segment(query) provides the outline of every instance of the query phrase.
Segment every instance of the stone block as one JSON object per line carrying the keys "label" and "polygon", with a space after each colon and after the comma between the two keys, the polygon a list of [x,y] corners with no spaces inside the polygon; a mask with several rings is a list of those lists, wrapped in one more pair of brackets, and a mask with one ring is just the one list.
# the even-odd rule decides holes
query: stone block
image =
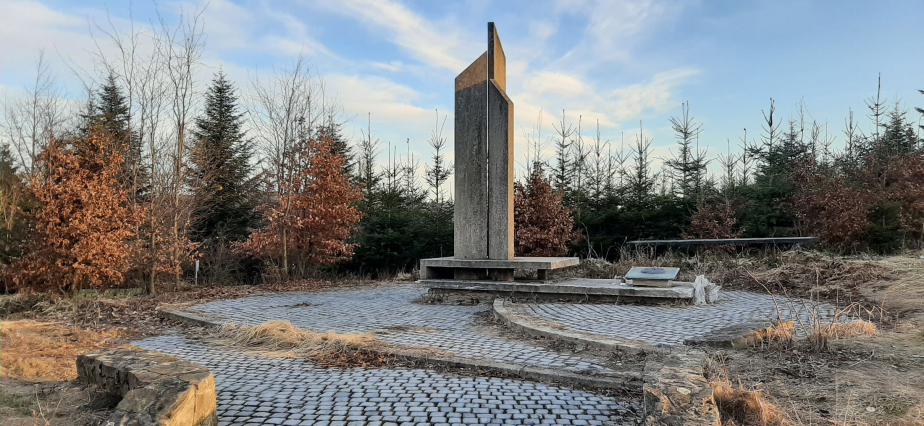
{"label": "stone block", "polygon": [[208,370],[200,366],[155,352],[126,345],[77,356],[77,367],[79,380],[97,386],[110,394],[119,395],[122,399],[108,420],[110,424],[123,426],[136,425],[152,425],[179,426],[183,425],[206,426],[217,425],[217,403],[214,377]]}
{"label": "stone block", "polygon": [[712,388],[703,375],[702,364],[705,354],[697,349],[670,354],[659,362],[650,362],[645,366],[643,391],[645,416],[644,425],[721,425],[719,413],[715,402]]}

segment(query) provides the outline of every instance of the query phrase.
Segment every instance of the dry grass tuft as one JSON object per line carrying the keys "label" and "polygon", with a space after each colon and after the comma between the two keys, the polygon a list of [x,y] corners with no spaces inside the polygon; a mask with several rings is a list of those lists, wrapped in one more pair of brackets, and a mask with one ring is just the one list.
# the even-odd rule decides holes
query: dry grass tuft
{"label": "dry grass tuft", "polygon": [[89,330],[54,322],[39,322],[31,320],[0,321],[0,376],[31,381],[56,381],[71,380],[77,377],[75,358],[79,354],[107,347],[121,340],[124,332],[117,330],[107,330],[101,331]]}
{"label": "dry grass tuft", "polygon": [[760,391],[747,390],[739,383],[736,387],[726,378],[712,383],[716,403],[724,426],[741,425],[782,426],[793,424],[785,413],[765,399]]}
{"label": "dry grass tuft", "polygon": [[833,322],[826,324],[818,324],[812,333],[808,338],[809,343],[814,351],[818,352],[829,351],[829,340],[852,338],[852,337],[877,334],[878,330],[875,324],[862,320],[852,320],[845,322]]}
{"label": "dry grass tuft", "polygon": [[788,426],[794,424],[784,412],[773,404],[766,400],[762,392],[758,390],[748,390],[739,382],[736,387],[729,379],[727,364],[728,358],[721,354],[705,359],[703,366],[704,376],[710,383],[713,389],[715,402],[719,410],[722,424],[726,426],[747,425],[776,426]]}
{"label": "dry grass tuft", "polygon": [[853,320],[853,321],[833,323],[827,326],[824,330],[829,336],[829,338],[835,339],[856,337],[857,336],[874,335],[878,333],[876,325],[870,322],[862,320]]}
{"label": "dry grass tuft", "polygon": [[287,321],[275,320],[256,326],[237,326],[233,324],[225,324],[217,333],[219,338],[225,340],[234,345],[265,350],[277,355],[306,357],[320,365],[328,367],[372,367],[392,364],[394,360],[380,350],[387,346],[370,334],[360,334],[318,333],[300,329]]}
{"label": "dry grass tuft", "polygon": [[755,346],[761,345],[768,346],[778,346],[787,347],[791,346],[795,338],[795,321],[785,321],[767,328],[753,332],[748,336],[748,340],[754,342]]}

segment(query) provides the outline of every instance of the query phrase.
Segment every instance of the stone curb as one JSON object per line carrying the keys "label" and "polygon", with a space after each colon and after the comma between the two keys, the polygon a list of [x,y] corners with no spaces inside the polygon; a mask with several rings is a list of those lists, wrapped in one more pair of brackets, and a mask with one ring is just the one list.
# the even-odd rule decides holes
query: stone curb
{"label": "stone curb", "polygon": [[129,345],[78,355],[76,363],[79,380],[85,383],[95,385],[108,393],[123,397],[104,425],[212,426],[217,425],[217,399],[214,376],[209,370],[201,366],[153,351],[145,350]]}
{"label": "stone curb", "polygon": [[526,313],[522,307],[514,305],[507,306],[505,300],[499,298],[494,300],[492,307],[495,318],[499,319],[509,326],[533,336],[558,340],[571,343],[584,344],[593,348],[629,354],[652,353],[666,354],[671,352],[671,346],[657,346],[642,342],[601,336],[593,334],[570,331],[550,320],[542,319],[542,324],[536,324],[537,316]]}
{"label": "stone curb", "polygon": [[[568,331],[553,321],[542,319],[543,323],[536,324],[537,316],[528,314],[518,305],[506,305],[503,299],[495,299],[493,309],[495,316],[514,328],[535,336],[582,344],[599,349],[633,354],[642,353],[655,353],[661,355],[659,360],[646,362],[643,375],[643,396],[645,412],[645,425],[719,425],[718,410],[714,401],[712,388],[704,377],[702,365],[705,353],[700,350],[673,346],[665,348],[639,342],[604,337],[597,335]],[[737,338],[728,337],[729,342]],[[715,340],[725,342],[724,338]]]}
{"label": "stone curb", "polygon": [[194,313],[170,309],[159,309],[158,312],[161,316],[167,319],[184,323],[195,326],[206,327],[219,327],[223,324],[217,320],[198,315]]}
{"label": "stone curb", "polygon": [[686,351],[673,353],[657,361],[650,361],[645,365],[643,395],[644,425],[700,425],[721,426],[718,408],[715,402],[713,389],[703,375],[703,361],[706,355],[702,350],[691,349]]}
{"label": "stone curb", "polygon": [[[474,369],[507,376],[511,376],[533,381],[551,382],[585,387],[593,389],[612,391],[634,394],[640,394],[643,382],[643,377],[640,373],[618,372],[604,376],[592,376],[545,368],[527,366],[466,358],[431,356],[409,351],[395,350],[369,349],[370,351],[383,356],[392,356],[404,361],[425,366],[431,366],[449,368]],[[191,313],[183,311],[163,309],[159,311],[164,317],[192,325],[213,328],[221,327],[223,323]]]}

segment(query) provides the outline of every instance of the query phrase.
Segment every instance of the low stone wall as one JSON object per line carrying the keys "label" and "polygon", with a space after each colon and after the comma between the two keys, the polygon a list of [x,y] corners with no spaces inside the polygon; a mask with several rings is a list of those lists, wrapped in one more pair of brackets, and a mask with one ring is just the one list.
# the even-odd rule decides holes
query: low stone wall
{"label": "low stone wall", "polygon": [[156,352],[144,350],[130,345],[79,355],[76,363],[80,381],[95,385],[108,392],[123,397],[106,424],[117,426],[153,425],[174,426],[217,426],[215,384],[213,374],[204,367]]}
{"label": "low stone wall", "polygon": [[719,412],[715,403],[713,389],[703,375],[702,365],[705,353],[698,350],[688,350],[670,354],[657,361],[649,361],[645,366],[643,392],[645,416],[644,425],[721,425]]}

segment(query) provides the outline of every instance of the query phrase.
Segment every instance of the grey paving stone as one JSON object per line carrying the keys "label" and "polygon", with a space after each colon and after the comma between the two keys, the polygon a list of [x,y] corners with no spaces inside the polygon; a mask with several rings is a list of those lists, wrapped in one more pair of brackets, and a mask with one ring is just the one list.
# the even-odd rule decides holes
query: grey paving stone
{"label": "grey paving stone", "polygon": [[[336,368],[325,369],[302,360],[266,357],[257,354],[215,347],[177,335],[164,335],[135,342],[136,346],[165,353],[208,367],[215,375],[220,424],[351,424],[412,424],[463,423],[480,424],[501,423],[507,420],[534,420],[551,419],[553,424],[564,424],[569,407],[585,407],[601,414],[612,424],[634,424],[640,412],[638,401],[623,400],[570,389],[510,379],[455,376],[422,369]],[[509,396],[512,402],[506,412],[495,413],[489,408],[499,395]],[[458,395],[459,403],[434,402],[429,398],[436,395]],[[562,415],[528,414],[526,404],[540,405],[548,412]],[[254,407],[250,414],[237,408],[232,410],[232,401],[234,407]],[[272,408],[277,406],[285,408],[283,412],[275,413]],[[377,397],[375,402],[370,395],[389,395],[393,397]],[[405,404],[396,400],[412,395]],[[369,402],[376,404],[373,411],[367,411]],[[432,412],[427,408],[440,408]]]}

